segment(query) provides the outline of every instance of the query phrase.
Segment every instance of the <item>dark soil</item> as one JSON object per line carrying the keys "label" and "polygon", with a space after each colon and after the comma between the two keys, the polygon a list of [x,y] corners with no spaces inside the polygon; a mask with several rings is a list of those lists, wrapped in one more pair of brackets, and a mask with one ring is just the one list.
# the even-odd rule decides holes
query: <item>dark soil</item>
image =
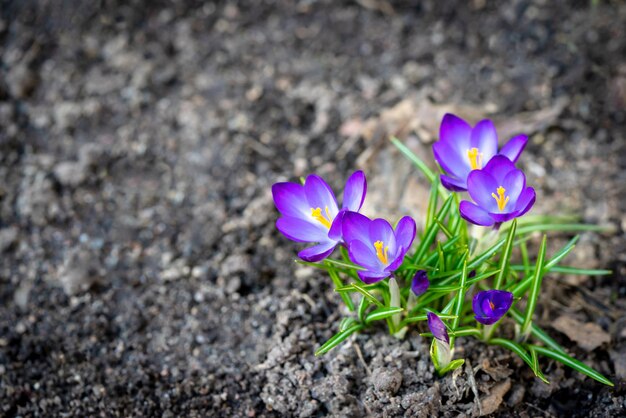
{"label": "dark soil", "polygon": [[[496,416],[625,416],[626,404],[626,4],[616,1],[417,1],[390,3],[384,0],[243,2],[157,1],[2,0],[0,11],[0,416],[419,416],[473,416],[494,411]],[[456,355],[469,360],[466,368],[438,379],[427,355],[429,342],[412,329],[403,342],[374,327],[319,359],[312,352],[335,332],[344,311],[329,279],[319,272],[297,266],[293,261],[298,247],[277,234],[270,185],[316,171],[338,189],[352,170],[364,168],[371,183],[367,214],[422,217],[425,190],[419,176],[385,139],[390,132],[400,135],[418,154],[430,159],[429,145],[444,111],[454,111],[469,118],[494,117],[503,137],[516,130],[533,136],[521,163],[539,192],[534,213],[579,213],[585,221],[613,226],[614,234],[584,234],[568,264],[613,269],[611,277],[546,277],[538,321],[573,354],[617,383],[613,390],[551,361],[541,361],[551,386],[534,379],[529,369],[506,351],[464,339]],[[590,325],[608,341],[595,348],[583,337],[554,329],[553,322],[562,315]],[[409,108],[407,121],[396,114]]]}

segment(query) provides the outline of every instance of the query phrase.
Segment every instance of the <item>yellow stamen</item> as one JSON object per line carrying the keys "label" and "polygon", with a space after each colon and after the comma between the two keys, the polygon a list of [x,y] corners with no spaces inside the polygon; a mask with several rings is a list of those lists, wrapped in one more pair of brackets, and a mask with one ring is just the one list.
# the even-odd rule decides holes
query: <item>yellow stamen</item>
{"label": "yellow stamen", "polygon": [[383,249],[383,245],[384,245],[382,241],[377,241],[373,244],[376,250],[376,254],[378,258],[382,263],[386,265],[388,262],[388,246],[384,247],[384,252]]}
{"label": "yellow stamen", "polygon": [[496,191],[497,191],[498,196],[494,193],[491,194],[494,199],[496,200],[498,207],[499,211],[503,211],[507,204],[509,200],[509,196],[504,197],[504,195],[506,191],[502,186],[499,186]]}
{"label": "yellow stamen", "polygon": [[320,207],[316,208],[311,208],[311,216],[316,220],[323,224],[326,228],[330,229],[332,222],[332,217],[329,210],[327,206],[325,208],[326,217],[322,214],[322,210]]}
{"label": "yellow stamen", "polygon": [[492,301],[488,301],[489,304],[491,309],[494,310],[495,310],[495,306]]}
{"label": "yellow stamen", "polygon": [[482,168],[482,158],[483,154],[479,152],[478,148],[473,147],[467,151],[467,153],[470,163],[471,169],[473,170]]}

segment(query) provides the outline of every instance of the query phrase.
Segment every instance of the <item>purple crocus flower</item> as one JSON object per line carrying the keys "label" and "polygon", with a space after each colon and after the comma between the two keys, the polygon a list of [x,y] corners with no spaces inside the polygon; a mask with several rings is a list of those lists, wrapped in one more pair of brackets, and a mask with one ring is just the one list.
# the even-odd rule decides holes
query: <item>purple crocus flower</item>
{"label": "purple crocus flower", "polygon": [[348,212],[343,216],[342,227],[344,240],[347,246],[350,259],[367,270],[357,271],[362,282],[369,284],[377,282],[391,275],[401,264],[415,237],[416,231],[416,225],[414,220],[406,215],[398,222],[395,231],[385,219],[376,219],[372,220],[363,215],[353,212]]}
{"label": "purple crocus flower", "polygon": [[473,224],[484,226],[498,225],[501,223],[523,215],[530,210],[535,201],[535,190],[531,187],[526,187],[526,179],[524,173],[520,170],[505,156],[494,156],[482,170],[475,170],[470,173],[467,180],[468,192],[475,203],[463,200],[460,204],[459,209],[462,217]]}
{"label": "purple crocus flower", "polygon": [[445,114],[440,127],[440,139],[433,146],[434,156],[438,163],[445,171],[447,175],[441,175],[442,185],[452,191],[464,191],[468,189],[467,182],[469,173],[473,170],[482,169],[494,156],[499,154],[508,157],[511,161],[516,162],[527,143],[528,139],[527,135],[519,135],[514,137],[498,151],[498,138],[493,122],[489,120],[481,120],[473,129],[468,123],[453,114]]}
{"label": "purple crocus flower", "polygon": [[442,320],[435,314],[431,312],[427,312],[427,318],[428,326],[435,339],[441,342],[448,344],[450,343],[448,332],[446,327]]}
{"label": "purple crocus flower", "polygon": [[306,179],[304,185],[289,182],[277,183],[272,186],[272,191],[274,202],[282,217],[277,220],[276,225],[278,230],[289,239],[299,242],[318,243],[300,252],[298,256],[306,261],[315,262],[326,258],[342,240],[341,220],[347,211],[357,212],[362,206],[366,193],[367,188],[365,174],[361,171],[357,171],[351,175],[346,184],[344,191],[342,210],[339,210],[334,194],[329,186],[321,177],[311,174]]}
{"label": "purple crocus flower", "polygon": [[411,286],[411,290],[415,296],[419,296],[425,293],[429,286],[429,281],[427,276],[427,272],[424,270],[417,271],[412,280]]}
{"label": "purple crocus flower", "polygon": [[512,304],[514,296],[511,292],[499,290],[489,290],[479,292],[474,296],[472,305],[476,320],[485,325],[491,325],[498,321],[510,308]]}

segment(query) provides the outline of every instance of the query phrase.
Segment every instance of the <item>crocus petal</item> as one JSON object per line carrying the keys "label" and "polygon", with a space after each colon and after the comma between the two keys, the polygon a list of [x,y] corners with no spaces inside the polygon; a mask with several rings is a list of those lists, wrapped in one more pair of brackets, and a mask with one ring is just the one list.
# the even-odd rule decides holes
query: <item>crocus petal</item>
{"label": "crocus petal", "polygon": [[520,170],[516,169],[508,173],[500,185],[505,189],[505,195],[510,197],[510,201],[506,204],[505,210],[513,211],[516,206],[517,201],[522,191],[525,187],[526,181],[524,173]]}
{"label": "crocus petal", "polygon": [[493,221],[497,223],[501,223],[506,222],[520,216],[518,211],[514,211],[510,212],[501,213],[497,212],[490,212],[489,215],[493,220]]}
{"label": "crocus petal", "polygon": [[473,170],[468,177],[468,192],[473,200],[483,209],[489,212],[494,212],[498,211],[497,203],[491,194],[496,192],[499,184],[486,169],[482,170]]}
{"label": "crocus petal", "polygon": [[506,156],[510,160],[515,163],[518,159],[525,147],[528,141],[528,135],[518,135],[509,140],[502,148],[499,153],[500,154]]}
{"label": "crocus petal", "polygon": [[536,194],[534,188],[528,187],[523,190],[519,197],[517,201],[516,208],[519,211],[517,216],[522,216],[530,210],[534,204],[536,198]]}
{"label": "crocus petal", "polygon": [[320,224],[318,225],[312,222],[298,218],[287,216],[279,218],[276,222],[276,226],[279,231],[289,239],[299,242],[317,242],[328,241],[328,231]]}
{"label": "crocus petal", "polygon": [[283,182],[281,183],[277,183],[272,186],[272,193],[274,202],[279,212],[286,216],[302,218],[308,218],[311,214],[311,208],[307,200],[303,186],[295,183],[287,182]]}
{"label": "crocus petal", "polygon": [[414,220],[408,216],[404,216],[398,223],[395,230],[396,244],[401,247],[407,250],[411,247],[416,234],[416,224]]}
{"label": "crocus petal", "polygon": [[358,271],[357,273],[359,277],[364,283],[368,284],[372,284],[382,280],[389,276],[390,274],[389,272],[367,271]]}
{"label": "crocus petal", "polygon": [[316,262],[321,260],[327,257],[332,253],[334,249],[337,244],[335,241],[328,241],[320,243],[320,244],[306,249],[299,252],[298,256],[302,259],[309,262]]}
{"label": "crocus petal", "polygon": [[471,169],[466,148],[464,151],[460,150],[448,143],[441,140],[433,144],[433,151],[436,160],[446,173],[451,174],[459,178],[465,178]]}
{"label": "crocus petal", "polygon": [[367,188],[366,177],[362,171],[357,171],[350,176],[351,177],[347,180],[344,192],[342,206],[343,209],[345,209],[356,212],[360,210],[365,198]]}
{"label": "crocus petal", "polygon": [[304,185],[304,189],[310,208],[321,208],[323,213],[325,212],[325,208],[328,207],[330,213],[333,218],[338,214],[338,208],[334,194],[326,182],[319,176],[312,174],[307,177]]}
{"label": "crocus petal", "polygon": [[429,286],[429,281],[427,276],[427,272],[424,270],[417,271],[412,280],[411,287],[411,291],[417,296],[424,294],[427,290]]}
{"label": "crocus petal", "polygon": [[332,240],[337,241],[341,241],[342,237],[342,224],[343,218],[346,213],[346,211],[342,209],[335,217],[328,232],[328,237]]}
{"label": "crocus petal", "polygon": [[449,337],[446,326],[440,318],[435,314],[431,312],[428,312],[427,315],[428,322],[428,326],[431,332],[436,339],[449,343]]}
{"label": "crocus petal", "polygon": [[455,149],[467,152],[466,151],[470,148],[470,142],[472,127],[462,119],[452,114],[446,114],[443,118],[440,127],[440,141],[451,145]]}
{"label": "crocus petal", "polygon": [[344,241],[348,243],[355,240],[365,242],[370,242],[369,227],[372,221],[367,217],[361,214],[354,212],[347,212],[343,215],[342,222],[342,233]]}
{"label": "crocus petal", "polygon": [[392,272],[399,268],[403,261],[406,253],[405,249],[401,247],[399,247],[395,256],[396,258],[392,260],[390,264],[384,269],[387,271]]}
{"label": "crocus petal", "polygon": [[497,155],[490,159],[486,166],[484,167],[483,171],[489,172],[496,182],[501,183],[510,171],[516,170],[514,163],[509,160],[506,156],[501,155]]}
{"label": "crocus petal", "polygon": [[472,307],[475,314],[475,319],[482,324],[489,325],[493,324],[502,318],[502,317],[510,308],[513,302],[514,297],[511,292],[498,290],[479,291],[474,297],[472,303]]}
{"label": "crocus petal", "polygon": [[482,155],[483,164],[489,161],[497,153],[498,143],[497,133],[494,125],[491,120],[481,120],[472,130],[470,143],[470,147],[476,147]]}
{"label": "crocus petal", "polygon": [[384,247],[388,247],[388,252],[389,258],[395,257],[397,247],[395,235],[392,227],[389,222],[384,219],[379,218],[372,221],[369,227],[369,234],[371,242],[382,241],[384,246]]}
{"label": "crocus petal", "polygon": [[494,221],[491,217],[488,212],[471,202],[467,201],[462,201],[459,206],[459,210],[462,217],[466,220],[474,224],[484,226],[490,226],[494,224]]}
{"label": "crocus petal", "polygon": [[384,267],[377,256],[373,245],[356,240],[348,242],[348,252],[351,261],[369,270],[383,272]]}
{"label": "crocus petal", "polygon": [[451,177],[444,175],[440,175],[442,185],[447,189],[454,192],[466,191],[467,189],[466,181],[464,181]]}

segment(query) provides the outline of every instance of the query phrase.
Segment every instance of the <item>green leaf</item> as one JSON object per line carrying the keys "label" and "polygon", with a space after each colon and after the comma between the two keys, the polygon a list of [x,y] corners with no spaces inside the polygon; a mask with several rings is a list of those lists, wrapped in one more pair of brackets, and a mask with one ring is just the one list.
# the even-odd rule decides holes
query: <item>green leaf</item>
{"label": "green leaf", "polygon": [[[413,257],[413,263],[417,263],[419,264],[426,253],[428,249],[433,242],[439,229],[439,223],[433,223],[427,228],[415,254]],[[446,200],[439,211],[436,216],[437,219],[444,219],[450,209],[451,205],[453,201],[453,197],[451,194]]]}
{"label": "green leaf", "polygon": [[494,344],[506,348],[511,351],[517,354],[524,362],[528,364],[533,371],[536,376],[541,379],[544,383],[549,384],[549,381],[545,377],[540,369],[536,366],[531,357],[523,347],[519,344],[513,341],[501,338],[493,338],[489,340],[489,344]]}
{"label": "green leaf", "polygon": [[500,289],[508,272],[510,258],[513,246],[513,243],[517,227],[517,219],[514,219],[512,223],[504,245],[500,261],[500,271],[496,277],[494,281],[494,289]]}
{"label": "green leaf", "polygon": [[399,150],[403,154],[425,175],[429,182],[434,182],[437,176],[428,166],[407,147],[397,138],[391,137],[391,141]]}
{"label": "green leaf", "polygon": [[532,322],[532,319],[536,306],[542,281],[544,270],[544,262],[547,244],[547,236],[544,234],[540,247],[532,283],[528,297],[525,315],[520,334],[522,338],[526,338],[530,331],[530,326]]}
{"label": "green leaf", "polygon": [[611,225],[606,225],[602,226],[598,225],[580,224],[559,224],[554,223],[550,224],[542,224],[523,226],[518,229],[518,234],[521,235],[534,232],[582,232],[586,231],[611,233],[615,231],[615,227]]}
{"label": "green leaf", "polygon": [[[568,266],[555,266],[550,268],[545,272],[565,274],[584,275],[594,276],[607,275],[613,274],[613,270],[599,269],[587,269]],[[511,265],[510,269],[514,271],[525,271],[525,266],[521,265]]]}
{"label": "green leaf", "polygon": [[[579,238],[578,235],[572,239],[553,256],[549,261],[544,264],[543,269],[545,270],[543,274],[551,268],[555,266],[574,248],[576,243]],[[531,286],[534,276],[530,276],[518,284],[510,290],[516,297],[521,297],[530,286]]]}
{"label": "green leaf", "polygon": [[442,376],[460,367],[464,364],[465,360],[463,359],[458,359],[450,362],[446,367],[439,371],[438,372],[439,375]]}
{"label": "green leaf", "polygon": [[[560,352],[565,353],[565,350],[553,339],[544,331],[537,325],[534,322],[531,326],[531,335],[551,348],[556,351]],[[512,307],[509,311],[509,313],[518,324],[523,325],[524,318],[521,312],[515,308]]]}
{"label": "green leaf", "polygon": [[[336,287],[342,287],[343,283],[341,279],[337,273],[335,269],[331,264],[327,264],[328,266],[328,272],[331,279]],[[344,293],[340,293],[341,297],[346,305],[350,311],[354,311],[354,306],[349,294]]]}
{"label": "green leaf", "polygon": [[[456,330],[459,326],[460,318],[462,314],[464,302],[466,294],[465,290],[468,272],[467,267],[467,261],[465,261],[463,267],[459,289],[456,296],[454,305],[453,314],[457,317],[452,320],[451,329]],[[450,337],[450,347],[453,348],[454,346],[454,337]]]}
{"label": "green leaf", "polygon": [[341,268],[347,269],[358,270],[365,270],[365,268],[353,263],[345,261],[330,259],[326,258],[325,262]]}
{"label": "green leaf", "polygon": [[362,296],[357,310],[359,321],[361,322],[365,322],[365,314],[367,309],[370,305],[370,303],[368,299],[363,295]]}
{"label": "green leaf", "polygon": [[382,307],[376,309],[368,314],[365,319],[365,323],[368,324],[374,321],[386,319],[391,317],[396,314],[401,313],[405,310],[400,307]]}
{"label": "green leaf", "polygon": [[[471,327],[465,327],[455,330],[457,331],[448,330],[449,336],[453,335],[456,337],[467,337],[465,336],[481,337],[483,333],[479,329]],[[431,332],[427,332],[423,333],[420,333],[420,336],[425,337],[434,337]]]}
{"label": "green leaf", "polygon": [[364,324],[356,324],[351,327],[337,333],[316,350],[315,355],[318,356],[324,354],[332,349],[338,345],[346,339],[352,334],[361,330],[364,328]]}
{"label": "green leaf", "polygon": [[431,187],[425,223],[425,230],[434,222],[436,209],[437,209],[438,197],[440,196],[438,195],[439,181],[437,177],[431,184]]}
{"label": "green leaf", "polygon": [[528,345],[528,349],[535,351],[539,354],[560,362],[565,365],[606,385],[613,387],[613,383],[603,375],[581,362],[562,352],[556,351],[549,348],[533,345]]}
{"label": "green leaf", "polygon": [[367,298],[368,298],[369,301],[373,303],[379,307],[383,307],[385,305],[381,302],[374,296],[369,292],[363,286],[356,283],[352,283],[352,286],[360,293]]}
{"label": "green leaf", "polygon": [[345,319],[344,317],[340,323],[339,328],[340,331],[343,331],[347,329],[351,326],[355,324],[356,324],[356,322],[354,318],[350,317],[346,317]]}

